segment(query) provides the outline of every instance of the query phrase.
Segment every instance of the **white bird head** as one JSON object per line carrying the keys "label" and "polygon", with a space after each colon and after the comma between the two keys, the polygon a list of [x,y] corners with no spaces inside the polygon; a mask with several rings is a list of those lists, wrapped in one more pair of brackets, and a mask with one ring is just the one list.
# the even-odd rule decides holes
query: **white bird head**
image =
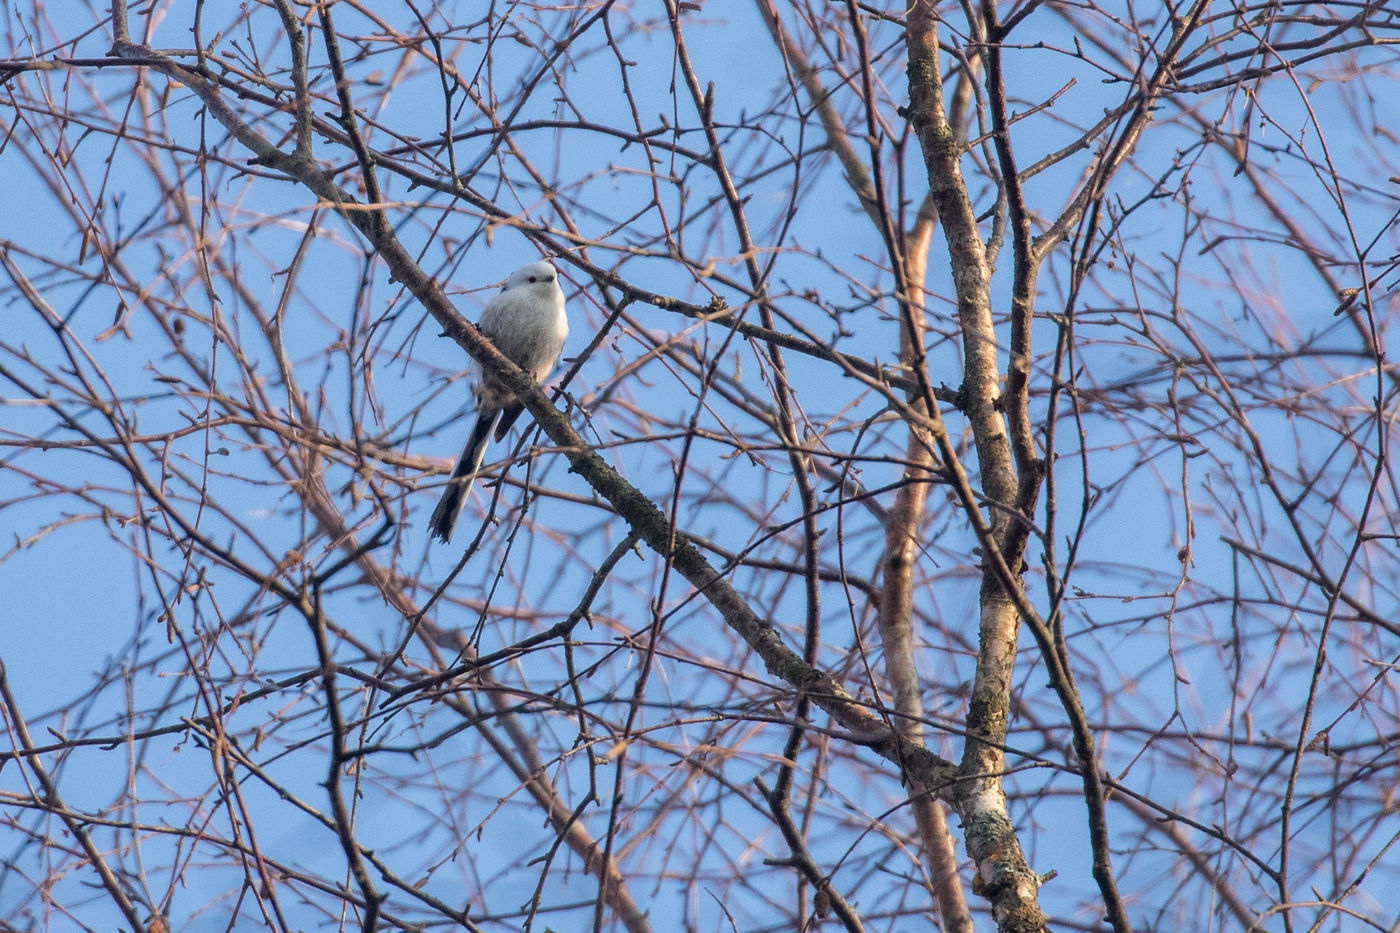
{"label": "white bird head", "polygon": [[542,260],[521,266],[509,276],[503,288],[503,292],[519,289],[534,288],[543,292],[549,292],[557,289],[558,273],[549,261]]}

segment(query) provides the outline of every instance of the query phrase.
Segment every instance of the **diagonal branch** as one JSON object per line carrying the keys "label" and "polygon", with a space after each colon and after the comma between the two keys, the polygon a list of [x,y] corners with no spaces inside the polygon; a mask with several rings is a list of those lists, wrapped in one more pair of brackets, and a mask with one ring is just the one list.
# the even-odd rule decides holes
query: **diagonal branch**
{"label": "diagonal branch", "polygon": [[[672,566],[711,603],[731,629],[741,636],[760,658],[768,671],[809,697],[859,741],[889,761],[906,766],[910,773],[949,800],[954,779],[954,765],[902,738],[825,672],[806,662],[784,642],[771,620],[762,618],[687,538],[673,527],[656,504],[602,459],[574,429],[567,416],[554,408],[537,384],[503,355],[454,306],[438,282],[421,268],[397,237],[381,208],[363,204],[333,183],[313,162],[283,152],[250,127],[222,98],[217,87],[202,76],[151,49],[120,38],[113,45],[114,56],[135,60],[188,87],[237,141],[253,152],[257,163],[276,170],[303,185],[363,234],[394,279],[403,285],[443,327],[443,334],[458,343],[486,370],[519,397],[544,432],[570,461],[571,468],[610,504],[652,550],[670,560]],[[113,5],[124,14],[124,2]]]}

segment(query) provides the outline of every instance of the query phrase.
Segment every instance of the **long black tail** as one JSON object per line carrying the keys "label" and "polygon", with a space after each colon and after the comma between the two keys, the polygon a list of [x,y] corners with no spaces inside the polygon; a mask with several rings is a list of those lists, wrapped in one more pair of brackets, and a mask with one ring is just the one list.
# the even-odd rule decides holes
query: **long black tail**
{"label": "long black tail", "polygon": [[455,466],[448,484],[430,519],[429,526],[430,534],[445,543],[450,541],[457,520],[464,506],[477,471],[481,465],[492,428],[499,414],[499,410],[481,410],[470,436]]}

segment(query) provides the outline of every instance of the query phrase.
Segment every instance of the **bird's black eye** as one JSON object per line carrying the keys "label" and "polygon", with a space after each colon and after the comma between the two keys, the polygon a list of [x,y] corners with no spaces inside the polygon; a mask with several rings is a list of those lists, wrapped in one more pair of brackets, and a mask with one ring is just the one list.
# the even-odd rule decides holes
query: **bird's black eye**
{"label": "bird's black eye", "polygon": [[536,277],[532,275],[532,276],[529,277],[529,281],[532,283],[536,281]]}

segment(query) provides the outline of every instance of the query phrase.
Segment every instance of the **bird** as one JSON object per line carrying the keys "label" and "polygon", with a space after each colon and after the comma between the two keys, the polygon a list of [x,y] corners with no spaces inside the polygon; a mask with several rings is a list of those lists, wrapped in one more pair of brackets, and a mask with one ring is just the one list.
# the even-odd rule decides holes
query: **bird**
{"label": "bird", "polygon": [[[565,297],[559,285],[557,271],[549,261],[543,260],[526,264],[509,275],[501,291],[485,305],[478,327],[499,351],[541,384],[550,373],[563,351],[568,332]],[[475,424],[453,470],[447,486],[428,523],[431,535],[448,544],[483,457],[494,426],[494,440],[500,442],[524,409],[512,391],[487,371],[476,387],[477,404]]]}

